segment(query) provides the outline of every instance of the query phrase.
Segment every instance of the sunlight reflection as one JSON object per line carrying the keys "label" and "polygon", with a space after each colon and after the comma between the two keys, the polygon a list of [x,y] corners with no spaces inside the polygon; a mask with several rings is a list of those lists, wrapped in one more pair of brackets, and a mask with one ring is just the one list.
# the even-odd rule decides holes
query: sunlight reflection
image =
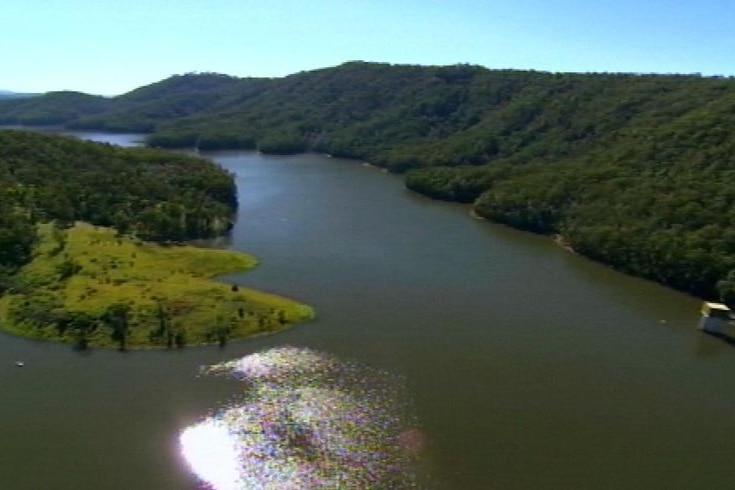
{"label": "sunlight reflection", "polygon": [[209,419],[202,423],[186,429],[181,435],[180,440],[182,451],[194,472],[203,480],[210,483],[213,487],[219,490],[235,490],[240,489],[237,447],[237,439],[230,434],[228,429],[217,419]]}
{"label": "sunlight reflection", "polygon": [[420,434],[408,409],[401,383],[395,377],[351,363],[342,362],[331,356],[308,349],[281,347],[206,368],[204,373],[234,376],[246,382],[244,394],[235,401],[199,423],[185,429],[180,436],[182,454],[195,474],[215,490],[359,489],[370,488],[417,489],[413,465],[417,456],[416,445],[405,445],[405,433]]}

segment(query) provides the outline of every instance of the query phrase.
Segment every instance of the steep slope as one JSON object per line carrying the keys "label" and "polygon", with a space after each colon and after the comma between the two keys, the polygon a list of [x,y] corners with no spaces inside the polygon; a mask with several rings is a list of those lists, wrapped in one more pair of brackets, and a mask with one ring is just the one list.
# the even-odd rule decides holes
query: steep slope
{"label": "steep slope", "polygon": [[[270,153],[293,153],[311,150],[370,161],[395,171],[408,171],[407,187],[436,198],[474,203],[478,215],[538,233],[561,234],[576,251],[620,269],[708,298],[720,293],[735,295],[735,210],[735,198],[730,185],[735,174],[735,80],[683,75],[571,74],[489,69],[465,65],[433,67],[352,62],[333,68],[304,72],[277,79],[233,79],[216,75],[190,75],[173,78],[108,101],[103,109],[85,106],[68,115],[67,124],[89,127],[150,130],[149,145],[162,147],[251,148]],[[21,106],[19,101],[0,101],[0,119],[11,113],[18,120],[35,121],[24,108],[42,112],[44,106]]]}
{"label": "steep slope", "polygon": [[104,113],[76,118],[68,123],[69,128],[84,129],[99,129],[120,132],[153,132],[159,123],[188,116],[217,105],[241,87],[247,85],[248,81],[224,75],[205,73],[173,76],[167,79],[135,90],[115,98],[113,103]]}

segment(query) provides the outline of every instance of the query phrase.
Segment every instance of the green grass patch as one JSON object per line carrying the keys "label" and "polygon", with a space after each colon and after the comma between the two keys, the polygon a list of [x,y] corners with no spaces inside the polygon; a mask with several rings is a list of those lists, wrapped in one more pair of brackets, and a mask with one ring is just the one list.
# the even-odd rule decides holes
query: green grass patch
{"label": "green grass patch", "polygon": [[83,347],[137,348],[166,347],[219,343],[277,331],[313,318],[315,312],[310,307],[279,296],[216,282],[211,279],[219,275],[251,269],[258,263],[254,257],[240,253],[187,246],[164,246],[143,242],[135,238],[118,236],[114,230],[81,223],[64,231],[47,224],[39,226],[40,240],[33,259],[18,274],[12,291],[0,300],[0,326],[8,332],[33,338],[73,343]]}

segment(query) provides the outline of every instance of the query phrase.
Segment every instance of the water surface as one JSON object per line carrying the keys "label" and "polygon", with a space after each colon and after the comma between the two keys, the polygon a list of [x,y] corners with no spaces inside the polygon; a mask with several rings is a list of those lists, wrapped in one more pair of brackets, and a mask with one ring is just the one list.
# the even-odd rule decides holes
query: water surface
{"label": "water surface", "polygon": [[[179,455],[178,432],[229,402],[242,387],[232,380],[197,377],[199,368],[283,345],[313,349],[404,378],[427,448],[423,463],[440,489],[698,488],[729,489],[735,485],[734,453],[735,349],[696,330],[699,301],[651,283],[627,277],[562,250],[547,239],[475,220],[464,205],[436,202],[406,191],[400,179],[363,164],[313,155],[273,157],[244,152],[220,152],[208,156],[237,174],[241,212],[228,246],[258,255],[262,263],[253,273],[229,275],[225,280],[278,293],[315,306],[319,319],[274,336],[229,345],[223,350],[208,347],[169,352],[72,352],[68,347],[0,336],[0,487],[11,489],[194,489],[199,487]],[[12,365],[17,358],[27,362],[23,369]]]}

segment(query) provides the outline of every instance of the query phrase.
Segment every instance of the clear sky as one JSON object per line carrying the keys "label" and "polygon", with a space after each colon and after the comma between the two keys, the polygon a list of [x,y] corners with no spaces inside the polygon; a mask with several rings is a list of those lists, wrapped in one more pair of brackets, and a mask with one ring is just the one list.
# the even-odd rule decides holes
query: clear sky
{"label": "clear sky", "polygon": [[471,63],[489,67],[584,72],[701,73],[705,75],[735,75],[735,0],[485,0],[62,0],[2,0],[0,7],[0,89],[33,92],[68,89],[107,95],[119,94],[178,73],[211,71],[238,76],[280,76],[357,60],[417,64]]}

